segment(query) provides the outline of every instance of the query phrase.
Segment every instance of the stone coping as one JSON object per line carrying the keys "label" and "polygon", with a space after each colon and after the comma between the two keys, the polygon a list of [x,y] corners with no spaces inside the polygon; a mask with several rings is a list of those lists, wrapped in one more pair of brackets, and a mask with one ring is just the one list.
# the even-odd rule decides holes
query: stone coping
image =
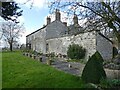
{"label": "stone coping", "polygon": [[106,73],[107,77],[107,78],[114,79],[120,79],[120,70],[116,70],[108,69],[104,69]]}

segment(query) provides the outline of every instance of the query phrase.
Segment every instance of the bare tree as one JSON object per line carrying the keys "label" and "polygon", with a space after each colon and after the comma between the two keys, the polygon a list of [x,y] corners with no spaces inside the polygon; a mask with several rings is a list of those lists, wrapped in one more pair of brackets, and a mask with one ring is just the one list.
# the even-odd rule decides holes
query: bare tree
{"label": "bare tree", "polygon": [[2,25],[2,31],[3,37],[2,37],[7,43],[8,41],[8,43],[10,47],[10,51],[12,51],[13,47],[13,45],[19,38],[22,34],[24,30],[24,26],[22,25],[16,24],[18,23],[10,22],[4,22]]}

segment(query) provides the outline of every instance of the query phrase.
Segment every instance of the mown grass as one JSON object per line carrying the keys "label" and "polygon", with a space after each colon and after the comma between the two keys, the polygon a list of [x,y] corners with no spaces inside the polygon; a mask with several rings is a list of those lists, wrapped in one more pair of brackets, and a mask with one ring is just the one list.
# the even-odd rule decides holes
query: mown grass
{"label": "mown grass", "polygon": [[24,56],[23,56],[21,52],[3,52],[2,55],[2,88],[80,88],[91,87],[90,85],[86,84],[84,84],[80,78],[81,77],[74,76],[66,73],[62,71],[58,71],[58,70],[52,67],[41,63],[36,60],[34,60],[28,57]]}

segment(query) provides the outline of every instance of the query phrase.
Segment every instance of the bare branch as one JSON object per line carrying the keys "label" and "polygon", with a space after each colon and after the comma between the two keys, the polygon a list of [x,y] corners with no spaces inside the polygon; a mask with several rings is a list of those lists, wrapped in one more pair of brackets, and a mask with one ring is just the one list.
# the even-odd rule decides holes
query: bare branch
{"label": "bare branch", "polygon": [[17,23],[11,22],[5,22],[4,24],[3,22],[2,29],[3,35],[3,39],[5,39],[5,41],[9,43],[11,52],[12,50],[12,45],[15,41],[16,43],[16,41],[20,36],[22,33],[22,32],[24,29],[23,25],[18,25]]}

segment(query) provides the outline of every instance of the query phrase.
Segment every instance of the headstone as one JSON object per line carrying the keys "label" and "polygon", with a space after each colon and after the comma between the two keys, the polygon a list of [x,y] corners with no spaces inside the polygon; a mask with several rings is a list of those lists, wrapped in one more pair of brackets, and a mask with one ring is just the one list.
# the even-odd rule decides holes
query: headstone
{"label": "headstone", "polygon": [[36,59],[36,55],[34,55],[34,59]]}
{"label": "headstone", "polygon": [[32,54],[32,59],[34,59],[34,54]]}
{"label": "headstone", "polygon": [[71,68],[73,66],[70,64],[68,64],[68,67]]}
{"label": "headstone", "polygon": [[50,58],[48,58],[47,63],[47,65],[51,65],[52,62]]}
{"label": "headstone", "polygon": [[39,56],[38,59],[38,61],[42,62],[42,56]]}
{"label": "headstone", "polygon": [[46,56],[44,55],[42,55],[42,61],[46,61]]}

